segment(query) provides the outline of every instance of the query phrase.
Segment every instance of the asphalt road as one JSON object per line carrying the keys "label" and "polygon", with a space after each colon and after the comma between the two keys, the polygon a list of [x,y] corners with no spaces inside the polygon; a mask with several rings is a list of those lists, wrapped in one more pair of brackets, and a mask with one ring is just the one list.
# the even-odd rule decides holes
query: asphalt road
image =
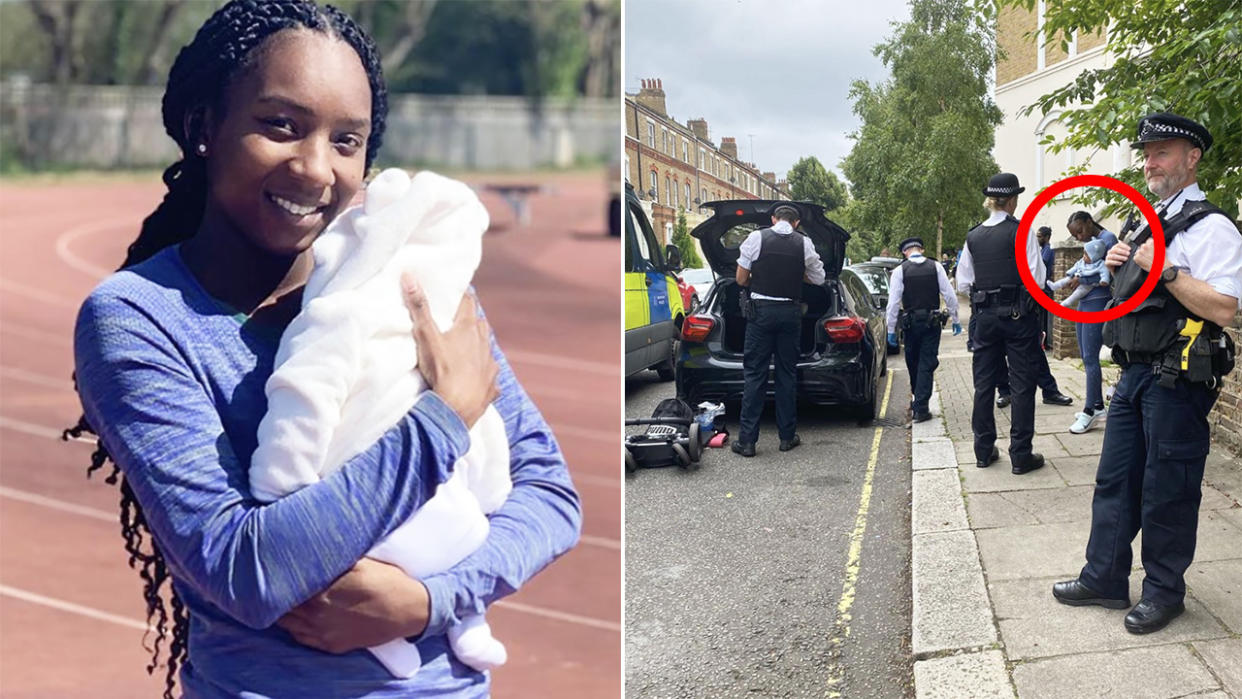
{"label": "asphalt road", "polygon": [[[700,470],[689,472],[676,468],[644,469],[627,478],[625,498],[626,604],[625,668],[627,697],[913,697],[910,651],[910,482],[908,411],[909,385],[901,356],[890,357],[891,395],[881,421],[863,425],[832,409],[799,406],[800,448],[781,454],[770,404],[762,422],[757,456],[746,460],[725,448],[705,450]],[[659,400],[674,395],[673,383],[659,382],[654,372],[644,371],[626,380],[626,417],[648,417]],[[850,566],[851,534],[862,530],[856,565]],[[728,413],[728,430],[737,435],[736,407]],[[875,464],[869,497],[865,497],[869,461]],[[860,515],[864,498],[870,506]]]}

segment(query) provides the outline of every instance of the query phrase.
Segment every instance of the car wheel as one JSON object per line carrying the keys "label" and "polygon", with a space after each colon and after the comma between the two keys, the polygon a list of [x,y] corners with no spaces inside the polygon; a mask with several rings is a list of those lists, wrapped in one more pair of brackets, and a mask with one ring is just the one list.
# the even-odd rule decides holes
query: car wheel
{"label": "car wheel", "polygon": [[635,458],[628,449],[623,448],[624,454],[625,471],[628,475],[637,471],[637,464]]}
{"label": "car wheel", "polygon": [[676,340],[670,343],[669,356],[663,361],[654,367],[661,381],[672,381],[675,377],[675,361],[679,344]]}
{"label": "car wheel", "polygon": [[867,402],[854,406],[852,412],[854,417],[861,421],[872,421],[876,419],[877,405],[877,396],[878,390],[873,389]]}

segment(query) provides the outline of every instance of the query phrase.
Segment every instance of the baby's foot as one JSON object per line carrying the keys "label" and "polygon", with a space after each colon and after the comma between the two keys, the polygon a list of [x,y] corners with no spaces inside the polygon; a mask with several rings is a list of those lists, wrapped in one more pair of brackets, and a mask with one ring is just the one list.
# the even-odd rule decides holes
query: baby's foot
{"label": "baby's foot", "polygon": [[461,662],[479,671],[486,671],[503,665],[507,659],[507,652],[503,644],[493,637],[489,626],[482,615],[467,617],[460,623],[449,628],[448,635],[454,653]]}

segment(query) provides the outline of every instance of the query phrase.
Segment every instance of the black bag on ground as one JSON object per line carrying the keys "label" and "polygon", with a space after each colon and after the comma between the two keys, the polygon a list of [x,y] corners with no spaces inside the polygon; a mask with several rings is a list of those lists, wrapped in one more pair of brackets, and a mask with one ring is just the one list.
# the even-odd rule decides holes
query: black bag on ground
{"label": "black bag on ground", "polygon": [[683,400],[675,398],[668,398],[663,400],[657,405],[652,414],[652,418],[671,418],[688,419],[693,420],[695,416],[693,409]]}

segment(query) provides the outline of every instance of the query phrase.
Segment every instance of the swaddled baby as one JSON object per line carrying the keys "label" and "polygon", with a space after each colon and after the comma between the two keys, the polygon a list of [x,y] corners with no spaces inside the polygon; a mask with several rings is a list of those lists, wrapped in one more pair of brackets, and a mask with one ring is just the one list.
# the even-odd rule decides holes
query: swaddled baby
{"label": "swaddled baby", "polygon": [[[252,493],[258,500],[273,501],[321,479],[370,446],[409,411],[427,385],[420,373],[410,369],[418,354],[400,284],[402,272],[410,272],[424,290],[430,312],[441,332],[448,329],[481,259],[481,237],[488,224],[487,212],[467,185],[424,171],[411,180],[402,170],[390,169],[379,174],[366,189],[365,203],[338,216],[312,246],[315,267],[306,286],[301,311],[284,332],[266,388],[269,410],[260,424],[249,476]],[[415,514],[367,555],[401,567],[410,577],[421,578],[447,569],[478,548],[488,533],[487,515],[497,510],[511,491],[508,442],[502,418],[491,406],[470,430],[471,449],[455,463],[452,475]],[[504,663],[506,654],[481,615],[467,617],[448,631],[451,648],[460,661],[482,672]],[[400,639],[369,649],[394,676],[409,678],[422,664],[416,645]]]}
{"label": "swaddled baby", "polygon": [[1072,278],[1078,278],[1078,285],[1072,293],[1060,304],[1065,307],[1073,306],[1093,289],[1110,282],[1110,274],[1104,259],[1107,249],[1106,241],[1097,238],[1085,243],[1083,258],[1077,262],[1067,271],[1066,276],[1059,280],[1050,283],[1051,289],[1059,289],[1068,284]]}

